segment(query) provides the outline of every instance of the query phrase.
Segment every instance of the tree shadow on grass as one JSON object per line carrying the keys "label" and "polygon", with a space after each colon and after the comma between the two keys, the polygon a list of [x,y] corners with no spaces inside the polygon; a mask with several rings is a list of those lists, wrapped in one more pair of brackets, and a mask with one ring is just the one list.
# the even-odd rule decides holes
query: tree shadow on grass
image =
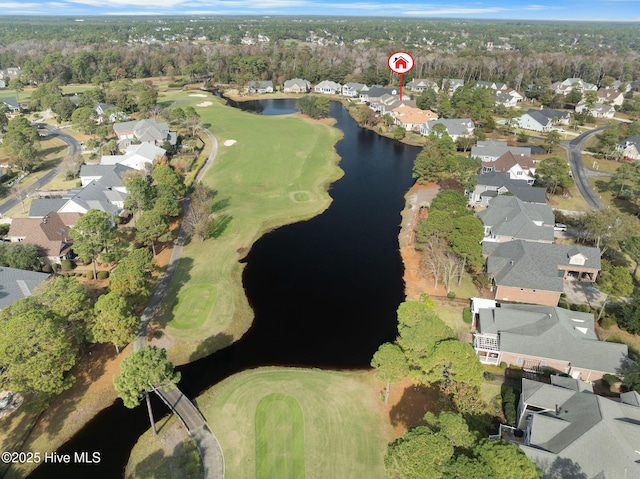
{"label": "tree shadow on grass", "polygon": [[195,361],[204,357],[208,356],[213,353],[229,346],[233,343],[234,339],[231,335],[224,333],[220,333],[206,339],[199,344],[194,352],[190,356],[190,361]]}
{"label": "tree shadow on grass", "polygon": [[391,409],[389,413],[391,423],[394,427],[400,425],[406,428],[414,426],[422,422],[424,416],[427,411],[433,409],[437,402],[440,394],[439,389],[435,386],[428,387],[411,385],[405,388],[399,401]]}
{"label": "tree shadow on grass", "polygon": [[216,239],[220,237],[226,232],[230,225],[232,221],[233,217],[230,215],[221,215],[214,220],[214,221],[209,232],[209,238]]}
{"label": "tree shadow on grass", "polygon": [[204,473],[199,454],[192,439],[188,439],[174,446],[173,452],[168,456],[162,449],[157,449],[135,466],[134,477],[138,477],[160,479],[171,479],[179,477],[192,478],[202,478]]}
{"label": "tree shadow on grass", "polygon": [[89,387],[93,383],[100,379],[105,372],[107,362],[114,359],[116,353],[112,343],[106,344],[95,344],[90,346],[84,356],[80,357],[78,362],[70,372],[76,378],[73,386],[58,396],[51,405],[43,419],[49,421],[44,425],[44,431],[51,435],[55,435],[59,433],[69,415],[76,410],[85,392]]}
{"label": "tree shadow on grass", "polygon": [[181,257],[179,261],[171,282],[164,291],[163,298],[157,306],[154,313],[153,320],[160,329],[164,329],[174,318],[173,308],[178,299],[176,294],[165,294],[170,290],[177,293],[191,278],[189,271],[193,268],[193,258]]}

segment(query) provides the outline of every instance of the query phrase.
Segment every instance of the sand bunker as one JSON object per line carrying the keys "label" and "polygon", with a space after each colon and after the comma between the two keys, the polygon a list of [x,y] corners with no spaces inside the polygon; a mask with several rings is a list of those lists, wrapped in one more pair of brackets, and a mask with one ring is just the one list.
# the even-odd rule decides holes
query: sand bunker
{"label": "sand bunker", "polygon": [[212,105],[212,102],[208,101],[197,104],[196,106],[201,107],[207,107]]}
{"label": "sand bunker", "polygon": [[208,96],[205,94],[198,93],[196,94],[191,94],[188,96],[193,97],[198,97],[205,98]]}
{"label": "sand bunker", "polygon": [[234,145],[237,141],[235,140],[227,140],[223,142],[224,146],[230,146]]}

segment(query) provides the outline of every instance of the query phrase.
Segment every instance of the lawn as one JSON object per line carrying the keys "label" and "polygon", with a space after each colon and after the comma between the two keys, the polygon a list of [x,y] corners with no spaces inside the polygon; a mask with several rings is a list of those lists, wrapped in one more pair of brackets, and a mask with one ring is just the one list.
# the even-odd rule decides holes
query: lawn
{"label": "lawn", "polygon": [[202,325],[206,319],[215,301],[217,294],[217,290],[211,285],[202,284],[192,286],[182,290],[173,308],[173,314],[175,319],[172,322],[172,327],[179,329],[189,329],[198,327]]}
{"label": "lawn", "polygon": [[[239,261],[262,234],[279,226],[312,217],[324,211],[330,203],[327,186],[343,174],[336,165],[339,159],[333,148],[342,133],[327,124],[311,121],[296,115],[269,117],[250,114],[225,106],[217,97],[191,97],[186,92],[169,92],[158,99],[160,103],[184,106],[211,100],[212,106],[196,108],[201,116],[201,122],[211,130],[218,140],[218,152],[215,162],[202,181],[215,190],[214,209],[219,220],[224,223],[224,234],[204,242],[194,239],[186,246],[170,288],[156,318],[173,343],[169,353],[174,363],[185,363],[207,355],[238,338],[250,327],[253,317],[241,284],[242,265]],[[212,285],[218,295],[198,320],[187,324],[180,309],[174,308],[174,298],[180,298],[187,289],[197,285]],[[225,146],[224,142],[230,139],[237,140],[232,146]]]}
{"label": "lawn", "polygon": [[328,478],[379,479],[386,478],[382,461],[391,433],[373,379],[373,372],[353,373],[312,370],[276,368],[262,368],[242,372],[219,383],[198,398],[198,405],[221,444],[225,459],[226,479],[272,478],[285,479],[290,478],[323,479]]}
{"label": "lawn", "polygon": [[304,436],[304,420],[301,406],[295,398],[279,393],[273,393],[263,398],[258,404],[255,415],[256,439],[256,478],[261,479],[270,479],[276,477],[283,479],[303,479],[305,475],[305,468],[304,455],[305,451]]}

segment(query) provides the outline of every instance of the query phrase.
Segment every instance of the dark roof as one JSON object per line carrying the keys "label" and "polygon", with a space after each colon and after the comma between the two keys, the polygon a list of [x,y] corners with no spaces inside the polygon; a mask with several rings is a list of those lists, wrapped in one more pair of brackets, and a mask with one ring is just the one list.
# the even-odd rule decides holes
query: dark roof
{"label": "dark roof", "polygon": [[530,186],[525,180],[511,180],[508,173],[504,172],[497,172],[493,171],[478,175],[478,185],[494,186],[498,188],[503,187],[521,200],[527,202],[546,204],[546,193],[545,188],[535,187]]}
{"label": "dark roof", "polygon": [[574,367],[615,374],[619,374],[628,361],[628,349],[626,345],[601,341],[596,336],[594,324],[594,315],[550,306],[523,304],[503,304],[500,308],[479,310],[479,330],[485,334],[500,334],[500,351],[543,358],[567,361]]}
{"label": "dark roof", "polygon": [[386,94],[393,95],[395,90],[390,88],[385,88],[376,86],[372,86],[368,91],[364,92],[369,98],[378,98]]}
{"label": "dark roof", "polygon": [[548,125],[551,119],[543,114],[541,110],[537,110],[531,109],[526,112],[526,114],[527,114],[537,122],[542,125],[544,126]]}
{"label": "dark roof", "polygon": [[[487,257],[487,273],[494,278],[496,285],[559,292],[563,292],[563,279],[559,272],[560,266],[566,267],[577,266],[583,268],[601,270],[600,252],[599,248],[533,242],[518,240],[501,243],[483,243],[483,253]],[[583,265],[569,263],[576,254],[582,255],[586,258]]]}
{"label": "dark roof", "polygon": [[533,241],[545,241],[552,242],[554,238],[554,217],[552,209],[549,205],[536,203],[526,203],[514,196],[499,196],[491,200],[487,208],[475,214],[480,219],[484,225],[491,228],[491,234]]}
{"label": "dark roof", "polygon": [[540,110],[537,110],[544,116],[550,120],[553,120],[553,118],[561,119],[565,118],[569,118],[570,114],[568,112],[564,112],[562,111],[549,108],[544,108]]}
{"label": "dark roof", "polygon": [[47,198],[45,199],[34,199],[31,203],[29,213],[29,217],[37,217],[35,218],[43,217],[51,212],[56,212],[66,204],[68,200],[63,198]]}
{"label": "dark roof", "polygon": [[31,295],[32,291],[39,285],[49,277],[50,274],[4,267],[0,267],[0,310],[9,306],[20,299]]}

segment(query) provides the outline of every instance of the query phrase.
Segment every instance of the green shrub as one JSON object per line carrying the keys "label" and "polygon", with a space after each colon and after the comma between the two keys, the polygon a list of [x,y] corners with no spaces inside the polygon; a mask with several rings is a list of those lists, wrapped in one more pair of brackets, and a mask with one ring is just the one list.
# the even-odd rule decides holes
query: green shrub
{"label": "green shrub", "polygon": [[602,378],[603,383],[605,384],[610,388],[612,387],[617,383],[621,381],[617,376],[610,374],[604,374]]}
{"label": "green shrub", "polygon": [[71,260],[62,260],[61,263],[61,270],[64,271],[70,271],[73,267]]}
{"label": "green shrub", "polygon": [[49,264],[44,264],[42,268],[42,272],[47,273],[51,273],[52,271],[52,266]]}
{"label": "green shrub", "polygon": [[494,381],[495,379],[495,375],[492,373],[488,371],[485,371],[483,374],[484,379],[488,381]]}
{"label": "green shrub", "polygon": [[589,313],[590,311],[590,306],[586,304],[581,304],[577,306],[577,310],[578,312]]}
{"label": "green shrub", "polygon": [[463,313],[463,318],[464,322],[470,324],[472,321],[472,314],[470,308],[466,307],[468,308],[464,308]]}
{"label": "green shrub", "polygon": [[570,304],[569,307],[570,310],[573,311],[577,311],[578,309],[578,305],[574,304]]}
{"label": "green shrub", "polygon": [[499,366],[501,370],[506,370],[507,366],[508,366],[506,362],[502,361]]}
{"label": "green shrub", "polygon": [[452,291],[448,293],[447,296],[448,299],[454,299],[456,298],[456,294]]}
{"label": "green shrub", "polygon": [[89,279],[93,279],[93,272],[91,271],[89,271],[84,274],[85,279],[86,278]]}
{"label": "green shrub", "polygon": [[98,271],[97,274],[97,279],[99,280],[103,280],[108,278],[109,276],[109,271]]}
{"label": "green shrub", "polygon": [[617,323],[615,316],[609,315],[604,315],[600,320],[600,325],[602,328],[607,330],[616,325]]}
{"label": "green shrub", "polygon": [[561,298],[558,303],[558,307],[565,309],[570,309],[570,305],[569,304],[566,300]]}
{"label": "green shrub", "polygon": [[504,387],[502,394],[502,401],[503,411],[507,424],[514,426],[516,426],[517,415],[516,408],[516,397],[515,393],[513,389],[509,387]]}
{"label": "green shrub", "polygon": [[0,225],[0,235],[1,237],[5,237],[9,231],[10,225],[5,223]]}

